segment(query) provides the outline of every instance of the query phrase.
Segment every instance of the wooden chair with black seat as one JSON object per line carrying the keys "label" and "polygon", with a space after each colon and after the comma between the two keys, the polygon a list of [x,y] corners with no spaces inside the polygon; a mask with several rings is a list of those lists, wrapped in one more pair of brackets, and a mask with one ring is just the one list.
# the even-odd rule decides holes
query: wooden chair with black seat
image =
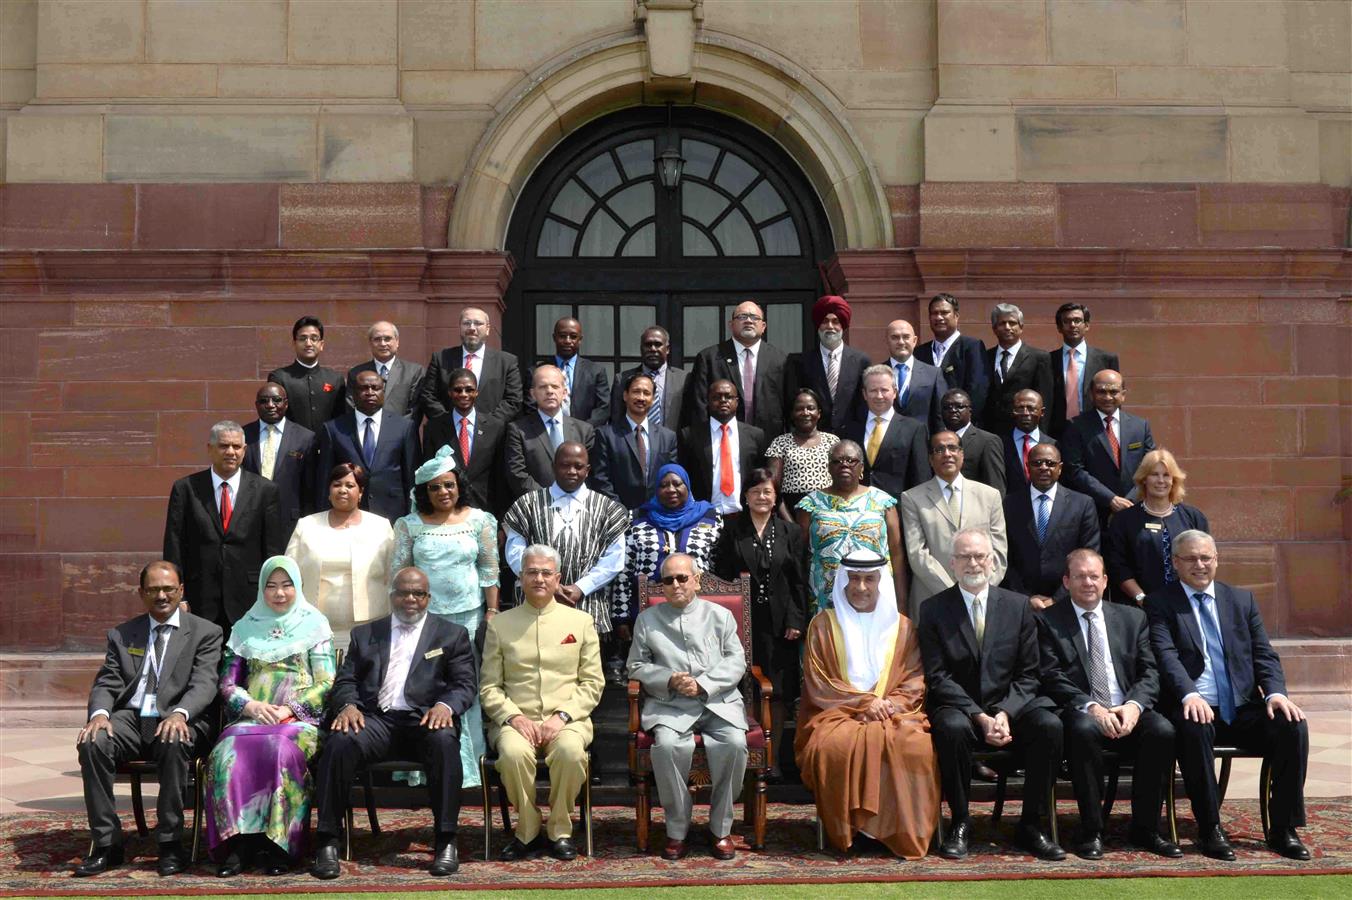
{"label": "wooden chair with black seat", "polygon": [[[131,760],[120,763],[115,770],[115,779],[130,784],[133,813],[138,837],[149,838],[150,832],[146,817],[143,795],[143,783],[145,779],[158,780],[159,764],[152,760]],[[190,861],[195,863],[199,860],[202,828],[204,820],[204,799],[205,769],[208,747],[193,760],[191,781],[184,785],[185,803],[190,792],[193,799],[192,844]],[[92,838],[90,848],[91,855],[94,847]]]}
{"label": "wooden chair with black seat", "polygon": [[[740,689],[747,706],[748,730],[746,736],[748,756],[744,794],[745,822],[753,828],[752,850],[764,847],[767,814],[766,779],[773,753],[769,734],[762,724],[770,722],[771,681],[752,662],[750,580],[745,572],[736,581],[725,581],[707,573],[701,576],[699,597],[728,609],[737,623],[738,635],[746,655],[747,674]],[[636,821],[638,850],[648,851],[654,780],[651,755],[653,736],[641,727],[643,691],[639,681],[629,680],[627,691],[629,706],[629,764],[631,781],[637,792]],[[696,744],[689,777],[690,789],[694,791],[711,785],[711,775],[700,735],[696,732]],[[660,581],[639,576],[639,611],[665,600]]]}
{"label": "wooden chair with black seat", "polygon": [[[484,858],[491,861],[494,829],[492,818],[492,793],[496,790],[503,831],[510,837],[513,831],[511,823],[507,791],[496,768],[497,755],[491,749],[479,758],[484,824]],[[594,748],[588,747],[587,772],[578,799],[578,806],[584,832],[585,855],[593,856],[592,773],[595,769]],[[547,763],[542,757],[536,763],[536,779],[537,791],[541,786],[548,787],[549,771]]]}

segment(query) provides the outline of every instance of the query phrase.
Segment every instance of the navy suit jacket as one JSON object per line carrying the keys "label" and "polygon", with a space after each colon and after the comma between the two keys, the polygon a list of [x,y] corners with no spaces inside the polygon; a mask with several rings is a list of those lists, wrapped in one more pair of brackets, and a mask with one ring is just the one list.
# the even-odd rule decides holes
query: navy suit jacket
{"label": "navy suit jacket", "polygon": [[[573,385],[570,401],[570,415],[587,423],[598,429],[610,419],[611,386],[605,370],[598,362],[579,356],[575,357]],[[558,365],[553,356],[542,360],[536,365]],[[529,411],[536,408],[527,391],[525,408]],[[524,385],[533,384],[533,369],[524,376]]]}
{"label": "navy suit jacket", "polygon": [[[1004,468],[1004,474],[1007,490],[1013,492],[1022,489],[1027,490],[1028,484],[1023,468],[1022,447],[1015,447],[1012,427],[1001,434],[1002,452]],[[1057,442],[1044,431],[1040,431],[1038,444],[1049,444],[1056,447]],[[1029,445],[1030,452],[1035,445]]]}
{"label": "navy suit jacket", "polygon": [[[1038,614],[1043,692],[1063,709],[1080,710],[1090,702],[1091,686],[1088,674],[1088,650],[1074,603],[1066,598]],[[1107,634],[1108,653],[1124,702],[1136,701],[1145,712],[1153,708],[1159,696],[1159,675],[1151,645],[1146,614],[1135,607],[1101,600],[1099,607]]]}
{"label": "navy suit jacket", "polygon": [[649,458],[646,478],[639,464],[636,436],[626,417],[623,424],[610,423],[596,431],[596,451],[590,484],[593,489],[617,501],[631,512],[655,494],[657,472],[661,466],[677,461],[677,438],[675,432],[665,426],[647,427],[645,431]]}
{"label": "navy suit jacket", "polygon": [[[971,400],[974,421],[981,425],[989,387],[989,382],[986,369],[985,346],[979,339],[961,334],[944,357],[939,368],[949,388],[960,388],[968,393]],[[919,344],[914,353],[914,358],[934,366],[933,343],[929,341]]]}
{"label": "navy suit jacket", "polygon": [[[923,425],[910,418],[894,414],[883,437],[875,461],[870,465],[865,451],[863,482],[884,491],[899,499],[901,494],[933,476],[929,461],[926,430]],[[845,437],[858,443],[861,448],[866,448],[867,418],[854,424]]]}
{"label": "navy suit jacket", "polygon": [[1101,537],[1097,511],[1089,498],[1059,484],[1049,514],[1046,540],[1038,544],[1036,521],[1029,487],[1011,488],[1004,498],[1004,511],[1008,544],[1009,565],[1002,587],[1024,594],[1054,597],[1063,587],[1061,579],[1066,570],[1066,555],[1078,548],[1100,549]]}
{"label": "navy suit jacket", "polygon": [[[311,430],[287,419],[274,465],[272,480],[279,490],[279,516],[287,541],[299,518],[314,511],[314,484],[318,445],[317,437]],[[242,469],[255,474],[261,474],[260,420],[256,420],[244,426],[246,449]]]}
{"label": "navy suit jacket", "polygon": [[[357,430],[356,411],[350,411],[339,418],[326,423],[320,437],[319,464],[321,470],[327,472],[340,463],[352,463],[361,465],[368,470],[368,483],[362,498],[361,507],[395,522],[410,511],[410,494],[414,485],[414,475],[420,459],[420,446],[417,428],[410,419],[382,412],[372,465],[366,466]],[[316,510],[330,509],[327,479],[315,479],[326,483],[316,486]]]}
{"label": "navy suit jacket", "polygon": [[1101,525],[1105,523],[1112,499],[1117,496],[1135,499],[1138,492],[1133,477],[1145,454],[1156,447],[1147,421],[1120,410],[1119,436],[1122,464],[1119,469],[1113,458],[1103,422],[1096,408],[1092,407],[1069,423],[1061,438],[1060,444],[1064,465],[1062,481],[1093,498],[1100,513]]}
{"label": "navy suit jacket", "polygon": [[[527,493],[551,486],[555,481],[553,471],[554,450],[550,445],[543,422],[537,410],[528,410],[523,416],[507,425],[504,446],[504,453],[509,493],[508,505]],[[562,442],[575,442],[585,445],[591,461],[595,456],[595,431],[589,423],[560,413],[559,417],[562,421]]]}
{"label": "navy suit jacket", "polygon": [[506,485],[505,451],[507,423],[496,417],[479,413],[476,409],[468,465],[462,454],[452,411],[430,419],[424,428],[422,444],[422,462],[431,459],[442,446],[448,445],[452,448],[457,470],[462,473],[461,484],[468,498],[468,505],[485,510],[500,518],[509,506]]}
{"label": "navy suit jacket", "polygon": [[[1067,424],[1066,392],[1064,366],[1064,345],[1050,352],[1050,362],[1053,380],[1051,400],[1047,400],[1048,410],[1046,429],[1055,437],[1060,437]],[[1105,369],[1121,372],[1118,355],[1085,345],[1085,369],[1080,378],[1081,392],[1080,411],[1092,408],[1092,399],[1088,390],[1094,376]]]}
{"label": "navy suit jacket", "polygon": [[[405,698],[416,713],[424,714],[438,702],[446,704],[458,720],[477,698],[478,677],[474,653],[466,628],[437,615],[428,613],[403,686]],[[334,681],[329,697],[329,709],[335,714],[349,703],[368,714],[379,712],[379,693],[387,672],[392,641],[392,616],[358,625],[352,630],[348,651]]]}
{"label": "navy suit jacket", "polygon": [[[925,425],[929,435],[944,429],[940,417],[942,396],[950,387],[939,370],[934,365],[912,358],[909,384],[904,399],[900,394],[893,406],[898,412]],[[895,370],[896,361],[889,358],[885,362]]]}
{"label": "navy suit jacket", "polygon": [[[819,428],[842,437],[855,422],[866,417],[867,409],[862,390],[862,375],[871,363],[863,352],[848,346],[842,347],[836,397],[834,402],[831,397],[819,345],[814,343],[810,348],[794,356],[795,372],[795,387],[810,387],[822,397],[823,406]],[[795,398],[788,396],[789,413]]]}
{"label": "navy suit jacket", "polygon": [[[687,372],[668,363],[662,395],[662,425],[674,431],[678,429],[684,420],[685,388]],[[627,378],[633,373],[647,370],[640,365],[619,372],[612,383],[610,394],[610,421],[617,424],[623,424],[627,416],[623,393],[623,387]]]}
{"label": "navy suit jacket", "polygon": [[987,350],[987,375],[989,386],[982,428],[1001,435],[1014,427],[1011,405],[1014,397],[1019,391],[1031,389],[1037,392],[1045,405],[1040,427],[1046,429],[1048,422],[1046,408],[1053,391],[1052,369],[1049,354],[1024,342],[1010,367],[1005,379],[1001,380],[997,371],[1001,348],[997,345]]}

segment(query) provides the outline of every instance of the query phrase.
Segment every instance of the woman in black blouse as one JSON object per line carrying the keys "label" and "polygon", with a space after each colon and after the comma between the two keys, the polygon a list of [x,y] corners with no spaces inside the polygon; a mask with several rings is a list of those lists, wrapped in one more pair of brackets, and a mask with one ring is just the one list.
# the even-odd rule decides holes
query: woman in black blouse
{"label": "woman in black blouse", "polygon": [[1111,585],[1117,600],[1140,604],[1144,597],[1178,580],[1172,561],[1172,539],[1185,530],[1194,529],[1210,532],[1208,520],[1197,508],[1181,502],[1185,492],[1186,473],[1181,469],[1170,451],[1160,448],[1147,453],[1133,475],[1141,501],[1132,507],[1115,514],[1109,523],[1105,544],[1107,566]]}

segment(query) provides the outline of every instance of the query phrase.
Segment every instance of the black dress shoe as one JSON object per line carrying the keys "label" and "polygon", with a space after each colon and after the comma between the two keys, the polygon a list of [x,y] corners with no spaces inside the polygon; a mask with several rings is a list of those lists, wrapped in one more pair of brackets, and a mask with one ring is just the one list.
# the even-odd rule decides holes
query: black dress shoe
{"label": "black dress shoe", "polygon": [[1158,832],[1151,829],[1138,829],[1133,825],[1129,831],[1128,838],[1131,845],[1136,848],[1151,852],[1161,857],[1177,859],[1183,857],[1183,851],[1178,845],[1162,837]]}
{"label": "black dress shoe", "polygon": [[501,852],[498,858],[502,861],[516,861],[526,859],[535,859],[542,855],[547,845],[546,840],[543,835],[539,835],[528,844],[515,837]]}
{"label": "black dress shoe", "polygon": [[320,846],[317,850],[314,863],[310,870],[310,874],[317,879],[330,880],[338,878],[341,873],[338,847],[336,843],[328,843]]}
{"label": "black dress shoe", "polygon": [[1266,842],[1268,847],[1275,852],[1287,858],[1300,861],[1307,861],[1312,857],[1309,851],[1300,840],[1294,828],[1274,828],[1269,832]]}
{"label": "black dress shoe", "polygon": [[451,840],[435,852],[433,861],[428,870],[432,876],[445,877],[456,873],[459,865],[457,847],[455,842]]}
{"label": "black dress shoe", "polygon": [[267,876],[275,877],[287,874],[290,869],[290,861],[288,855],[280,850],[270,848],[262,854],[260,866],[261,873]]}
{"label": "black dress shoe", "polygon": [[101,873],[121,865],[124,861],[124,850],[120,844],[103,847],[95,847],[82,861],[75,869],[73,873],[74,877],[87,877]]}
{"label": "black dress shoe", "polygon": [[963,819],[962,821],[954,823],[939,848],[939,854],[942,858],[954,860],[965,858],[968,854],[968,838],[971,825],[969,819]]}
{"label": "black dress shoe", "polygon": [[188,855],[177,841],[161,843],[157,871],[159,876],[166,877],[178,874],[186,870],[189,866]]}
{"label": "black dress shoe", "polygon": [[244,863],[240,855],[237,851],[231,851],[220,864],[217,869],[217,876],[223,878],[234,877],[239,875],[244,870]]}
{"label": "black dress shoe", "polygon": [[1072,848],[1077,857],[1088,860],[1101,860],[1104,854],[1102,838],[1099,832],[1080,836]]}
{"label": "black dress shoe", "polygon": [[555,859],[564,861],[576,859],[577,855],[576,847],[570,837],[562,837],[551,842],[549,853]]}
{"label": "black dress shoe", "polygon": [[1020,823],[1016,830],[1016,845],[1043,861],[1060,861],[1065,859],[1066,853],[1059,845],[1054,842],[1037,827]]}
{"label": "black dress shoe", "polygon": [[1217,824],[1201,830],[1198,842],[1201,852],[1207,857],[1223,861],[1234,861],[1237,857],[1222,828]]}

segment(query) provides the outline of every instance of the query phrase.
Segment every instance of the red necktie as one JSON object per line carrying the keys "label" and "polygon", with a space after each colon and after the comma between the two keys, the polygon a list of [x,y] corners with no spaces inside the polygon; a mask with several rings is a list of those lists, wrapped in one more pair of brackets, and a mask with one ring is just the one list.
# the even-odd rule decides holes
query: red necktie
{"label": "red necktie", "polygon": [[470,444],[468,430],[467,418],[460,418],[459,441],[463,462],[468,465],[470,457]]}
{"label": "red necktie", "polygon": [[1023,469],[1025,477],[1025,482],[1029,481],[1028,457],[1031,441],[1030,435],[1025,434],[1023,438],[1022,459]]}
{"label": "red necktie", "polygon": [[232,509],[230,488],[228,483],[223,482],[221,486],[220,509],[223,531],[228,532],[232,514]]}
{"label": "red necktie", "polygon": [[734,491],[734,478],[729,425],[723,423],[720,456],[720,492],[726,496],[732,496]]}
{"label": "red necktie", "polygon": [[1104,423],[1108,441],[1115,464],[1120,470],[1121,466],[1120,443],[1118,438],[1114,432],[1112,427],[1113,421],[1113,416],[1109,414],[1106,418]]}

